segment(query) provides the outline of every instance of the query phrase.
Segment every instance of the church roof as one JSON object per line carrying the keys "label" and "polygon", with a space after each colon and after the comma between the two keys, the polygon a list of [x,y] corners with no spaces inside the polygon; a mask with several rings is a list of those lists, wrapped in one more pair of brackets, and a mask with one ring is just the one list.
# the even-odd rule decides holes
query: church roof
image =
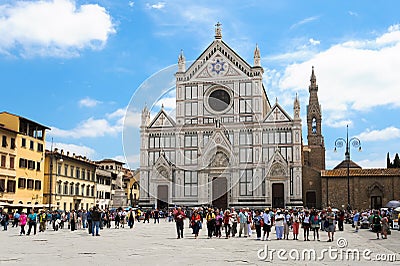
{"label": "church roof", "polygon": [[[400,177],[400,168],[374,168],[368,169],[354,168],[350,168],[349,171],[349,176],[366,177],[376,177],[391,176]],[[347,169],[345,168],[339,168],[341,169],[326,170],[322,170],[321,173],[321,177],[347,177]]]}
{"label": "church roof", "polygon": [[[333,169],[343,169],[341,168],[347,169],[347,165],[348,161],[346,160],[344,160]],[[349,168],[357,168],[361,169],[361,166],[360,166],[351,160],[349,162]]]}

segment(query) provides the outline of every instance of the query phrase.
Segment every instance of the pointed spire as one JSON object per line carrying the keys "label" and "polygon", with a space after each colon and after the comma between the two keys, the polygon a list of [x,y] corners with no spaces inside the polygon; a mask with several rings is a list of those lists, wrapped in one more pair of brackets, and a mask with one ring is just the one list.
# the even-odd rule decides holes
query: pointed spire
{"label": "pointed spire", "polygon": [[222,24],[220,22],[217,22],[216,26],[215,24],[215,39],[222,39],[222,32],[221,28]]}
{"label": "pointed spire", "polygon": [[296,95],[294,102],[294,117],[295,119],[299,119],[300,117],[300,104],[297,92]]}
{"label": "pointed spire", "polygon": [[178,72],[184,72],[186,71],[185,62],[185,58],[183,52],[183,51],[182,49],[178,58]]}
{"label": "pointed spire", "polygon": [[257,67],[261,66],[260,63],[260,53],[259,48],[257,43],[256,46],[254,53],[254,66],[258,66]]}
{"label": "pointed spire", "polygon": [[316,78],[314,71],[314,66],[312,66],[312,72],[310,80],[313,84],[314,82],[315,84]]}

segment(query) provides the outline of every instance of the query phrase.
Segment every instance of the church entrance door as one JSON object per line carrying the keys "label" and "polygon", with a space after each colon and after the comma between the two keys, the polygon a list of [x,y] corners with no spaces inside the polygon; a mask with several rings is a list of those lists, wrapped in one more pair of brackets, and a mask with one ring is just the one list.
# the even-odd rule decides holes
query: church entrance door
{"label": "church entrance door", "polygon": [[221,177],[214,177],[212,181],[212,203],[213,207],[216,207],[224,210],[227,209],[228,205],[228,200],[227,181],[227,177],[223,177],[219,176]]}
{"label": "church entrance door", "polygon": [[277,184],[272,184],[272,207],[275,208],[284,208],[285,203],[284,200],[284,184],[282,183],[275,183]]}
{"label": "church entrance door", "polygon": [[159,185],[157,188],[157,208],[159,209],[163,209],[168,208],[168,186],[166,185]]}

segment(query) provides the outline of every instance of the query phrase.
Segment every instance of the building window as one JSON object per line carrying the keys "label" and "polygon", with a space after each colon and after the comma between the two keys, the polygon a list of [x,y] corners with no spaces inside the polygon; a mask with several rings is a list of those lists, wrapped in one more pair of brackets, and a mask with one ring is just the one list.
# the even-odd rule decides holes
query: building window
{"label": "building window", "polygon": [[0,179],[0,192],[5,192],[5,179]]}
{"label": "building window", "polygon": [[315,134],[317,133],[317,124],[316,119],[314,116],[312,119],[312,133]]}
{"label": "building window", "polygon": [[27,139],[23,138],[21,140],[21,147],[24,147],[25,149],[26,145],[26,140]]}
{"label": "building window", "polygon": [[73,195],[74,195],[74,186],[72,182],[70,185],[70,193],[68,194]]}
{"label": "building window", "polygon": [[186,102],[185,105],[185,116],[197,116],[198,112],[198,106],[197,102]]}
{"label": "building window", "polygon": [[94,197],[94,186],[91,186],[91,196]]}
{"label": "building window", "polygon": [[242,114],[248,114],[252,113],[252,99],[240,99],[239,102],[239,112]]}
{"label": "building window", "polygon": [[84,180],[86,179],[86,173],[85,169],[82,169],[81,173],[83,181]]}
{"label": "building window", "polygon": [[2,138],[2,147],[7,147],[7,136],[3,135]]}
{"label": "building window", "polygon": [[35,162],[31,160],[28,160],[28,169],[33,169],[34,171],[35,167]]}
{"label": "building window", "polygon": [[10,157],[10,167],[8,168],[13,169],[15,168],[15,158],[14,157]]}
{"label": "building window", "polygon": [[20,158],[19,163],[19,167],[22,168],[26,168],[28,163],[28,161],[26,159]]}
{"label": "building window", "polygon": [[22,188],[22,189],[26,188],[26,179],[24,178],[19,178],[18,181],[18,188]]}
{"label": "building window", "polygon": [[79,180],[80,176],[80,168],[77,167],[76,170],[76,178],[78,178]]}
{"label": "building window", "polygon": [[253,136],[252,132],[240,132],[239,137],[239,145],[252,145],[253,143]]}
{"label": "building window", "polygon": [[89,196],[90,194],[90,188],[89,184],[86,188],[86,195]]}
{"label": "building window", "polygon": [[197,86],[186,86],[185,89],[185,99],[196,99],[198,98],[197,93]]}
{"label": "building window", "polygon": [[185,150],[184,153],[184,164],[187,165],[192,165],[197,164],[197,150]]}
{"label": "building window", "polygon": [[15,189],[16,183],[14,180],[8,180],[7,183],[7,192],[11,193],[15,193]]}
{"label": "building window", "polygon": [[252,196],[253,194],[253,170],[251,169],[247,169],[243,170],[240,170],[240,190],[240,196]]}
{"label": "building window", "polygon": [[41,181],[40,180],[36,180],[35,183],[35,190],[41,190]]}
{"label": "building window", "polygon": [[62,183],[60,182],[58,182],[58,191],[57,189],[58,193],[57,191],[58,194],[62,194]]}
{"label": "building window", "polygon": [[240,83],[239,86],[239,92],[241,97],[248,96],[252,96],[252,84],[249,82],[245,83]]}
{"label": "building window", "polygon": [[293,177],[294,173],[293,172],[293,168],[290,168],[290,181],[289,188],[291,197],[292,196],[294,191],[294,187],[292,186],[294,186]]}
{"label": "building window", "polygon": [[64,185],[64,194],[67,195],[68,193],[68,182],[65,182]]}
{"label": "building window", "polygon": [[74,166],[71,166],[70,169],[70,176],[73,177],[74,177]]}
{"label": "building window", "polygon": [[32,179],[28,179],[27,182],[27,189],[33,189],[34,187],[34,180]]}
{"label": "building window", "polygon": [[39,143],[38,142],[37,151],[39,152],[43,152],[43,144]]}
{"label": "building window", "polygon": [[3,168],[7,167],[6,166],[6,156],[5,155],[1,155],[1,165],[0,166]]}
{"label": "building window", "polygon": [[198,143],[197,135],[185,135],[185,140],[184,138],[185,146],[186,147],[197,147]]}
{"label": "building window", "polygon": [[[83,184],[81,188],[81,195],[84,196],[85,189],[85,185]],[[89,196],[88,193],[87,196]]]}
{"label": "building window", "polygon": [[61,164],[57,164],[57,175],[61,175],[62,164],[61,166]]}
{"label": "building window", "polygon": [[197,172],[185,171],[184,174],[184,195],[187,196],[197,196],[198,192],[198,177]]}
{"label": "building window", "polygon": [[64,166],[64,175],[67,176],[68,174],[68,166],[66,163]]}
{"label": "building window", "polygon": [[253,148],[249,147],[250,148],[240,148],[239,151],[239,157],[240,163],[252,163],[253,161]]}
{"label": "building window", "polygon": [[15,138],[11,138],[11,149],[15,149],[16,145],[15,144]]}
{"label": "building window", "polygon": [[76,184],[75,187],[75,195],[79,195],[79,184]]}
{"label": "building window", "polygon": [[30,143],[30,149],[33,150],[34,150],[34,141],[31,140]]}

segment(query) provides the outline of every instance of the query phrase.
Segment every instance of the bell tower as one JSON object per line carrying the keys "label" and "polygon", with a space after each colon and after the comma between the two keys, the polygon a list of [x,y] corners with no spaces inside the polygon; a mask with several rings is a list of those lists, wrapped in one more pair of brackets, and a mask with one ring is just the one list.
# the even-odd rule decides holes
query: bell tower
{"label": "bell tower", "polygon": [[314,67],[312,67],[312,72],[310,80],[309,93],[309,103],[307,107],[307,129],[308,134],[307,136],[308,142],[308,146],[319,146],[324,147],[324,139],[322,135],[321,128],[322,118],[321,107],[319,103],[318,96],[318,86],[316,83],[316,77],[314,71]]}

